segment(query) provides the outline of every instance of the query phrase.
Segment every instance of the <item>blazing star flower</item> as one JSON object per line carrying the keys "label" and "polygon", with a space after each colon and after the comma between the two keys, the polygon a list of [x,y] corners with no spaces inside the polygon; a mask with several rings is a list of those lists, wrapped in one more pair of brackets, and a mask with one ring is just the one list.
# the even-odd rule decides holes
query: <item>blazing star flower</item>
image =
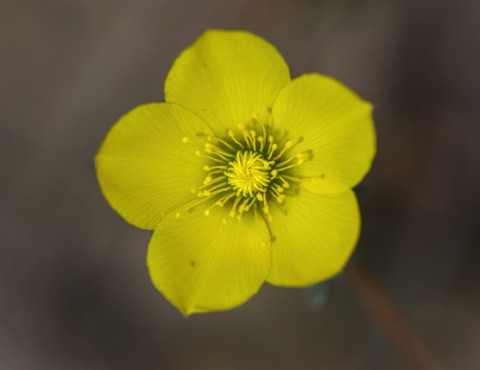
{"label": "blazing star flower", "polygon": [[246,301],[266,282],[276,286],[295,287],[307,286],[330,278],[343,269],[355,246],[360,233],[360,217],[357,201],[352,189],[368,172],[375,153],[375,134],[370,105],[334,79],[318,74],[306,74],[292,80],[286,63],[276,49],[262,38],[247,32],[211,30],[206,32],[176,59],[165,83],[165,103],[152,103],[137,107],[121,118],[109,131],[96,157],[96,171],[101,190],[112,207],[128,222],[138,227],[154,231],[147,253],[148,270],[155,287],[184,314],[232,309]]}

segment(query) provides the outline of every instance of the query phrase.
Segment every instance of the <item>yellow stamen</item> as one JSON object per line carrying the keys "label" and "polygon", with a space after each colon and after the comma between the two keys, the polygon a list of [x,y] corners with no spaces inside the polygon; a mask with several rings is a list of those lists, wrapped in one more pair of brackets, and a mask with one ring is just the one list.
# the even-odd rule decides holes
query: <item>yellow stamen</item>
{"label": "yellow stamen", "polygon": [[225,174],[228,178],[228,182],[232,187],[233,190],[237,192],[237,196],[241,195],[245,197],[249,196],[254,197],[257,192],[265,192],[269,182],[269,173],[270,165],[257,153],[250,151],[246,152],[237,152],[235,161],[230,163],[230,168]]}
{"label": "yellow stamen", "polygon": [[[312,151],[307,151],[289,154],[292,148],[298,145],[301,140],[295,143],[290,140],[287,132],[281,135],[276,131],[272,131],[271,126],[253,117],[250,122],[238,124],[237,135],[231,129],[227,133],[227,137],[222,139],[209,135],[203,135],[204,145],[203,151],[197,151],[196,155],[203,157],[208,161],[203,168],[206,174],[201,185],[190,190],[199,197],[212,200],[204,210],[204,214],[208,217],[213,207],[224,207],[228,204],[229,210],[224,222],[234,219],[241,220],[243,216],[252,210],[253,217],[258,217],[261,210],[266,220],[272,221],[269,202],[275,199],[276,207],[282,207],[286,197],[299,191],[297,185],[302,179],[290,175],[290,169],[301,165],[313,157]],[[181,139],[185,143],[190,142],[190,137],[185,137]]]}

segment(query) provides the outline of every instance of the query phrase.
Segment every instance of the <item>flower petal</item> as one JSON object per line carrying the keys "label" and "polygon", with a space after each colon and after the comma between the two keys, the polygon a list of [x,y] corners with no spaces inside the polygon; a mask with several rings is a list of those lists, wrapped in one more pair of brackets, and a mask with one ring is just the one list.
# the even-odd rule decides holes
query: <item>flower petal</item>
{"label": "flower petal", "polygon": [[167,102],[173,102],[183,106],[202,117],[217,135],[224,135],[228,130],[251,121],[254,116],[262,120],[266,119],[268,111],[281,89],[289,83],[290,79],[288,67],[282,57],[273,46],[261,38],[248,32],[240,31],[229,31],[211,30],[204,33],[192,46],[187,49],[177,58],[172,67],[165,83],[165,98]]}
{"label": "flower petal", "polygon": [[196,197],[189,189],[202,183],[205,176],[204,166],[206,161],[194,153],[203,147],[199,134],[210,135],[211,131],[198,117],[179,106],[162,103],[154,103],[135,108],[120,119],[109,131],[95,159],[97,176],[102,192],[112,207],[124,218],[135,226],[153,230],[169,210],[190,201]]}
{"label": "flower petal", "polygon": [[310,159],[299,166],[294,168],[292,172],[297,176],[305,179],[301,185],[313,192],[327,193],[339,193],[351,188],[361,181],[370,168],[375,152],[375,132],[371,113],[372,105],[362,100],[346,87],[332,78],[316,74],[308,74],[293,80],[291,84],[281,92],[273,107],[273,119],[275,127],[281,131],[288,130],[293,142],[301,141],[292,149],[292,153],[306,153]]}
{"label": "flower petal", "polygon": [[198,206],[191,209],[184,207],[166,216],[155,231],[149,246],[147,258],[151,279],[158,290],[185,315],[197,312],[203,312],[225,310],[238,306],[256,293],[265,280],[270,262],[270,235],[264,219],[244,216],[241,221],[228,216],[228,212],[225,208],[213,207],[208,216],[204,215],[204,206]]}
{"label": "flower petal", "polygon": [[358,205],[354,194],[350,189],[343,193],[332,195],[315,194],[302,189],[297,198],[292,195],[285,198],[284,208],[272,207],[272,220],[271,224],[272,240],[272,261],[267,281],[274,285],[295,287],[310,285],[332,277],[342,270],[354,249],[360,230],[360,218]]}

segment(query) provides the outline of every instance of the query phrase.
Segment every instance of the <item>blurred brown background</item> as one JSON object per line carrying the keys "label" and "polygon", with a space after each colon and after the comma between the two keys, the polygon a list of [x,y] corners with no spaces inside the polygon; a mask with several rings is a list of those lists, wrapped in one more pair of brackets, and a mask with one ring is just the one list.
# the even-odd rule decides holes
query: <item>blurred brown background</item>
{"label": "blurred brown background", "polygon": [[[480,369],[480,145],[480,2],[473,0],[237,0],[0,0],[0,370],[68,369],[286,369],[468,369]],[[361,196],[363,235],[348,271],[338,282],[331,301],[321,312],[309,308],[302,290],[265,287],[250,302],[230,312],[182,317],[151,285],[144,262],[150,233],[130,227],[110,209],[97,187],[93,164],[94,155],[109,127],[124,113],[140,103],[163,100],[163,81],[175,57],[207,28],[248,29],[275,43],[291,67],[292,76],[314,71],[334,76],[374,103],[378,140],[378,155]],[[362,266],[362,274],[351,273]]]}

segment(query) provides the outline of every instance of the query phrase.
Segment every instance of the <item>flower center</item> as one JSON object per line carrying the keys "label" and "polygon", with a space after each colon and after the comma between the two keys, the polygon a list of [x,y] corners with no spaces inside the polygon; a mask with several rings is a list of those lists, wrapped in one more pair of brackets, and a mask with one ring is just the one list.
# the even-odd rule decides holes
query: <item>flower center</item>
{"label": "flower center", "polygon": [[250,197],[251,198],[255,197],[257,193],[266,193],[270,180],[271,162],[264,160],[260,154],[252,151],[236,152],[235,161],[229,163],[229,169],[224,173],[228,178],[228,182],[236,193],[236,196]]}
{"label": "flower center", "polygon": [[[207,173],[202,185],[191,189],[199,198],[207,198],[213,200],[206,209],[204,213],[208,215],[213,207],[230,206],[229,216],[241,220],[243,214],[252,209],[256,212],[261,211],[271,221],[269,202],[274,201],[281,206],[288,195],[298,192],[298,183],[303,180],[292,175],[290,170],[310,159],[312,155],[311,151],[292,153],[292,149],[304,139],[301,137],[295,144],[288,137],[288,133],[272,132],[270,128],[261,123],[254,118],[249,126],[239,125],[241,136],[230,130],[227,137],[221,138],[199,133],[198,136],[206,139],[203,151],[196,150],[196,155],[204,157],[207,163],[203,168]],[[190,138],[186,137],[181,142],[186,143],[190,142]]]}

